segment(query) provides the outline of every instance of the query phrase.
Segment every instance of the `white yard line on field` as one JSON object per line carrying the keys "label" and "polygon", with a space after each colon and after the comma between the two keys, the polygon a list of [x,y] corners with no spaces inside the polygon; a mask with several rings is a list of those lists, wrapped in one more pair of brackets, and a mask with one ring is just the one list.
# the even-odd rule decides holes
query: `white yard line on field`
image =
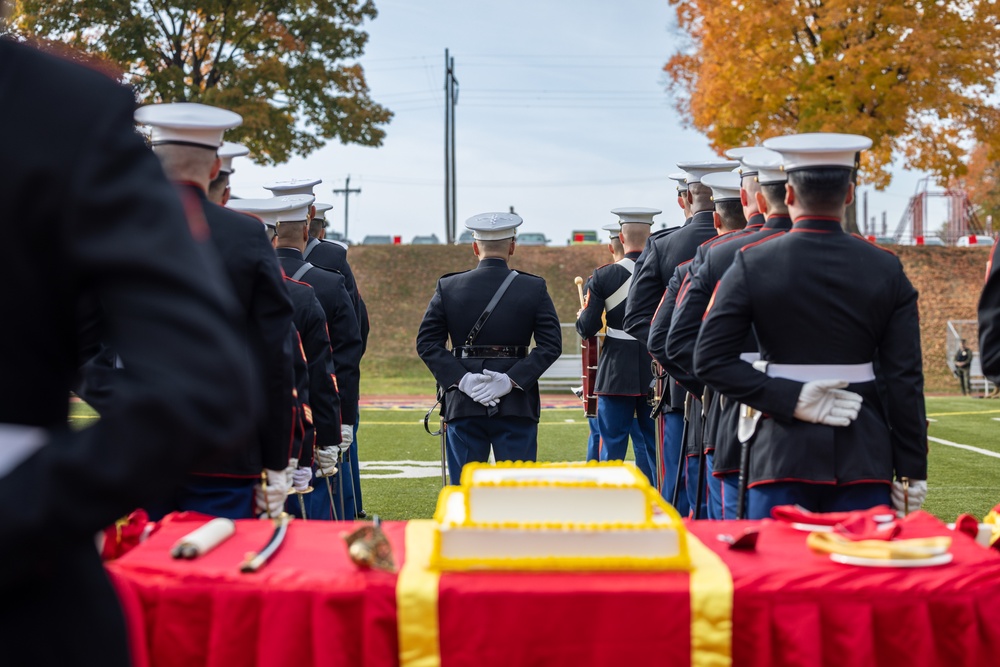
{"label": "white yard line on field", "polygon": [[940,444],[970,451],[995,458],[1000,458],[1000,453],[968,445],[957,443],[934,437],[928,436],[928,440]]}

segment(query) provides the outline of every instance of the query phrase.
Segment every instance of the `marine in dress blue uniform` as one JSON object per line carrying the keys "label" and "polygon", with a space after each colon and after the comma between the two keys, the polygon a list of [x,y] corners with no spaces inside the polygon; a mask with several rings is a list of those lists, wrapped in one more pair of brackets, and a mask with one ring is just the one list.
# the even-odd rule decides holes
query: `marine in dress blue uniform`
{"label": "marine in dress blue uniform", "polygon": [[[108,667],[131,665],[122,611],[94,545],[95,534],[132,510],[171,491],[192,466],[210,456],[231,453],[249,436],[260,396],[254,397],[234,316],[239,308],[207,244],[208,229],[196,215],[188,219],[177,193],[133,127],[134,93],[92,69],[7,39],[0,39],[0,125],[7,130],[0,146],[0,189],[5,233],[0,252],[0,310],[18,324],[0,329],[6,353],[0,363],[0,545],[0,637],[4,665],[71,665],[92,660]],[[84,295],[101,302],[108,341],[130,369],[115,380],[116,397],[102,417],[81,430],[67,429],[69,389],[77,369],[74,310]],[[41,92],[58,91],[58,104]]]}
{"label": "marine in dress blue uniform", "polygon": [[[305,361],[305,386],[309,393],[303,393],[302,382],[298,382],[298,395],[304,419],[315,434],[296,455],[298,491],[304,490],[311,475],[314,462],[314,449],[336,447],[341,443],[341,405],[337,385],[336,369],[332,353],[326,315],[312,287],[306,283],[294,280],[286,274],[285,281],[294,309],[293,322],[297,332],[297,340]],[[241,199],[230,202],[229,207],[256,216],[265,226],[273,240],[281,213],[295,218],[303,214],[295,209],[307,205],[309,196],[285,196],[268,199]],[[306,514],[313,519],[333,519],[331,507],[338,503],[331,497],[325,483],[320,482],[316,497],[307,497],[307,505],[316,502],[318,509]],[[297,499],[291,499],[288,510],[297,516],[300,510]]]}
{"label": "marine in dress blue uniform", "polygon": [[[346,289],[353,305],[361,334],[362,343],[361,354],[365,354],[370,330],[368,311],[347,258],[347,245],[340,242],[324,240],[326,227],[325,214],[333,207],[329,203],[316,201],[310,209],[308,230],[309,238],[303,250],[303,259],[315,266],[338,272],[343,276]],[[349,462],[350,472],[344,479],[345,507],[352,507],[351,513],[362,518],[367,516],[362,507],[357,435],[360,415],[359,407],[356,411],[357,419],[352,425],[352,436],[349,450],[344,452],[345,460]],[[263,186],[276,196],[299,194],[315,195],[314,188],[322,183],[322,179],[299,178],[272,182]]]}
{"label": "marine in dress blue uniform", "polygon": [[[716,434],[718,405],[717,398],[710,392],[705,392],[703,385],[686,377],[683,369],[674,366],[665,354],[667,336],[675,307],[687,288],[691,273],[700,266],[709,250],[715,245],[742,233],[746,222],[739,204],[738,187],[739,177],[729,172],[714,172],[702,176],[702,183],[712,189],[713,217],[717,235],[701,244],[697,249],[693,259],[678,265],[669,283],[660,306],[655,313],[651,324],[649,341],[651,353],[670,374],[674,382],[687,391],[688,427],[684,444],[688,502],[691,507],[695,507],[703,449],[706,453],[706,469],[710,466]],[[713,518],[709,505],[711,483],[705,485],[696,517]],[[712,178],[735,182],[735,189],[726,190],[724,196],[718,186],[710,183]]]}
{"label": "marine in dress blue uniform", "polygon": [[[601,461],[601,436],[597,416],[588,418],[589,432],[586,459],[588,461]],[[621,260],[625,255],[620,237],[621,225],[619,221],[602,226],[602,230],[610,233],[608,248],[615,262]],[[632,423],[630,431],[630,437],[633,443],[638,442],[642,435],[640,424],[637,417]],[[661,424],[656,424],[655,428],[660,428]]]}
{"label": "marine in dress blue uniform", "polygon": [[230,199],[231,190],[230,185],[230,179],[235,170],[233,166],[234,158],[249,155],[250,149],[240,143],[225,141],[217,152],[221,162],[218,176],[210,182],[207,193],[209,200],[221,206],[226,206]]}
{"label": "marine in dress blue uniform", "polygon": [[[855,510],[891,501],[903,510],[902,478],[910,478],[909,509],[919,508],[926,494],[927,448],[916,292],[895,255],[841,229],[842,214],[854,196],[850,177],[856,153],[871,145],[870,140],[853,135],[812,134],[770,139],[764,145],[782,154],[784,171],[788,174],[786,199],[793,222],[792,231],[743,247],[718,285],[699,334],[694,355],[694,373],[711,387],[762,412],[750,461],[749,517],[766,518],[774,505],[796,503],[813,511]],[[739,359],[750,329],[756,333],[761,359],[753,364]],[[878,384],[873,367],[877,360]]]}
{"label": "marine in dress blue uniform", "polygon": [[[745,160],[751,149],[733,149],[726,156],[741,158],[740,175],[712,174],[704,180],[713,187],[717,209],[731,208],[739,200],[747,226],[738,232],[726,234],[699,249],[698,258],[685,278],[673,312],[665,351],[666,364],[681,384],[700,394],[704,384],[692,374],[694,344],[705,308],[717,281],[729,266],[736,249],[759,237],[765,223],[758,197],[757,170],[750,168]],[[735,518],[740,447],[737,438],[738,403],[727,399],[717,392],[712,392],[705,429],[704,445],[711,474],[707,477],[709,497],[708,518]],[[756,352],[756,342],[750,337],[748,352]],[[726,487],[723,482],[732,477],[732,489]],[[772,228],[763,234],[775,233]],[[732,202],[719,206],[720,201]],[[732,179],[731,183],[724,182],[727,177]]]}
{"label": "marine in dress blue uniform", "polygon": [[[651,238],[639,259],[628,298],[623,326],[626,332],[644,342],[655,359],[655,350],[662,349],[663,341],[650,340],[652,320],[658,309],[672,308],[672,302],[668,303],[663,297],[678,265],[693,258],[697,248],[700,244],[716,236],[710,190],[700,183],[702,176],[713,171],[730,170],[738,166],[738,162],[722,161],[678,163],[684,171],[687,188],[684,194],[691,218],[684,226],[670,233]],[[689,415],[699,413],[700,407],[696,405],[694,410],[685,404],[685,391],[675,381],[669,380],[671,413],[665,418],[663,462],[671,467],[664,476],[664,497],[671,498],[676,474],[671,475],[675,470],[682,446],[683,423],[686,408]],[[689,437],[693,439],[696,429],[689,428]],[[665,340],[666,331],[661,334]]]}
{"label": "marine in dress blue uniform", "polygon": [[598,421],[602,444],[600,460],[624,460],[633,424],[638,423],[640,436],[633,444],[636,464],[652,484],[656,484],[656,461],[654,424],[649,412],[647,397],[653,376],[645,346],[622,329],[626,299],[635,263],[648,236],[655,216],[662,212],[658,209],[638,208],[622,208],[611,211],[620,218],[620,237],[625,253],[620,261],[597,268],[585,285],[585,301],[576,323],[577,332],[584,338],[595,336],[606,324],[607,328],[598,364],[595,391],[598,397]]}
{"label": "marine in dress blue uniform", "polygon": [[[164,510],[190,510],[232,518],[249,518],[256,512],[271,512],[284,504],[285,474],[290,456],[293,396],[292,346],[289,334],[293,312],[281,272],[261,225],[250,218],[212,203],[207,199],[207,187],[222,166],[216,152],[222,144],[222,132],[243,122],[238,114],[206,105],[182,103],[143,106],[136,110],[135,121],[151,126],[151,143],[169,178],[177,183],[182,197],[201,213],[232,289],[242,307],[241,324],[248,360],[262,387],[265,402],[255,438],[247,442],[238,456],[227,456],[198,468],[184,487],[161,508],[152,508],[151,515]],[[268,480],[266,492],[257,484],[264,469]]]}
{"label": "marine in dress blue uniform", "polygon": [[[480,261],[475,269],[440,277],[416,336],[416,350],[433,375],[443,396],[442,414],[446,425],[449,473],[453,484],[458,484],[465,463],[487,461],[491,444],[497,460],[535,461],[537,452],[537,429],[540,407],[537,379],[562,353],[562,336],[558,317],[543,278],[519,272],[512,277],[508,262],[516,247],[514,233],[522,218],[510,213],[485,213],[466,220],[466,227],[474,233],[473,249]],[[470,344],[469,335],[504,281],[512,281]],[[536,347],[527,350],[533,337]]]}
{"label": "marine in dress blue uniform", "polygon": [[[313,287],[317,298],[325,313],[340,400],[341,420],[339,444],[320,445],[317,450],[318,475],[324,476],[336,466],[333,459],[341,459],[353,440],[353,426],[357,420],[359,385],[359,367],[362,349],[361,335],[354,309],[346,290],[343,277],[337,272],[314,266],[303,259],[302,250],[307,242],[308,207],[287,213],[279,213],[275,251],[286,274]],[[341,467],[342,480],[338,480],[338,493],[341,482],[345,491],[345,515],[338,518],[345,520],[354,520],[354,510],[346,501],[349,474]],[[311,206],[312,196],[301,194],[275,197],[278,201],[286,197],[309,197]],[[314,503],[320,503],[317,494],[310,494]]]}
{"label": "marine in dress blue uniform", "polygon": [[980,336],[980,348],[981,362],[983,373],[995,384],[1000,384],[1000,276],[1000,259],[996,255],[997,244],[993,245],[987,266],[985,283],[978,305],[978,321]]}

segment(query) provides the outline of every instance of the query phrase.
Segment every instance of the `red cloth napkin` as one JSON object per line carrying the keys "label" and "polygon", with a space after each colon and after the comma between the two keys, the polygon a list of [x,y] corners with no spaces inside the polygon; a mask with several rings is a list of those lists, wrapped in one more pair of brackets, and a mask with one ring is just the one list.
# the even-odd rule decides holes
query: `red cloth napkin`
{"label": "red cloth napkin", "polygon": [[117,559],[135,547],[156,529],[156,523],[151,524],[147,512],[142,509],[137,509],[128,516],[105,529],[101,556],[104,561]]}
{"label": "red cloth napkin", "polygon": [[895,518],[895,512],[887,506],[883,505],[864,510],[845,512],[832,512],[824,513],[812,512],[798,505],[785,505],[772,508],[771,514],[774,519],[779,521],[800,523],[827,526],[834,526],[860,514],[868,514],[872,516],[885,515],[891,518]]}
{"label": "red cloth napkin", "polygon": [[890,540],[898,536],[903,528],[895,519],[895,513],[890,507],[883,505],[864,510],[845,512],[836,512],[822,513],[812,512],[796,505],[775,506],[772,510],[772,518],[783,522],[832,527],[833,531],[846,538],[853,540]]}

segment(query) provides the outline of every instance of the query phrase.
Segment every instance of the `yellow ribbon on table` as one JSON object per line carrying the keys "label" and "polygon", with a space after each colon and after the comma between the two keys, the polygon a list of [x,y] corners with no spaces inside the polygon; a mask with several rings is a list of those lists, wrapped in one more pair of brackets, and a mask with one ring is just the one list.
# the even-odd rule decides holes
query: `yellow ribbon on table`
{"label": "yellow ribbon on table", "polygon": [[730,571],[724,561],[689,532],[687,536],[688,550],[692,567],[689,582],[691,613],[691,667],[728,667],[732,664],[733,597],[734,587]]}
{"label": "yellow ribbon on table", "polygon": [[863,558],[892,560],[899,559],[907,560],[927,558],[946,553],[951,544],[951,537],[934,537],[898,540],[865,540],[853,541],[833,533],[811,532],[806,541],[808,547],[815,552]]}
{"label": "yellow ribbon on table", "polygon": [[[429,565],[434,543],[434,521],[414,520],[407,524],[405,534],[405,560],[397,581],[396,592],[400,667],[441,667],[438,600],[440,572],[431,569]],[[729,667],[731,663],[733,594],[732,576],[722,559],[688,532],[687,543],[692,566],[689,583],[691,616],[691,667]]]}
{"label": "yellow ribbon on table", "polygon": [[410,520],[405,527],[405,560],[397,580],[396,592],[400,667],[440,667],[441,662],[440,655],[438,601],[440,573],[430,569],[429,565],[434,543],[434,522],[427,520]]}

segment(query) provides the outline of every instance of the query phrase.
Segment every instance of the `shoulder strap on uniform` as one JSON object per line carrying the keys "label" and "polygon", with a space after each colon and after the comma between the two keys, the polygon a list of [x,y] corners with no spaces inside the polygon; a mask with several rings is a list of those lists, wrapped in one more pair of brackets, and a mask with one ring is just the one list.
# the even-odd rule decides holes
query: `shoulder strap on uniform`
{"label": "shoulder strap on uniform", "polygon": [[605,310],[610,311],[623,302],[627,297],[632,280],[635,264],[634,260],[626,257],[615,263],[628,271],[629,275],[625,281],[615,292],[605,299]]}
{"label": "shoulder strap on uniform", "polygon": [[519,272],[512,270],[501,284],[469,333],[464,344],[470,347],[474,342],[482,328],[492,313],[493,310]]}
{"label": "shoulder strap on uniform", "polygon": [[292,280],[298,281],[302,279],[311,269],[316,268],[311,263],[305,262],[291,277]]}
{"label": "shoulder strap on uniform", "polygon": [[307,259],[311,253],[316,247],[320,245],[320,240],[312,236],[309,240],[303,253],[303,258]]}

